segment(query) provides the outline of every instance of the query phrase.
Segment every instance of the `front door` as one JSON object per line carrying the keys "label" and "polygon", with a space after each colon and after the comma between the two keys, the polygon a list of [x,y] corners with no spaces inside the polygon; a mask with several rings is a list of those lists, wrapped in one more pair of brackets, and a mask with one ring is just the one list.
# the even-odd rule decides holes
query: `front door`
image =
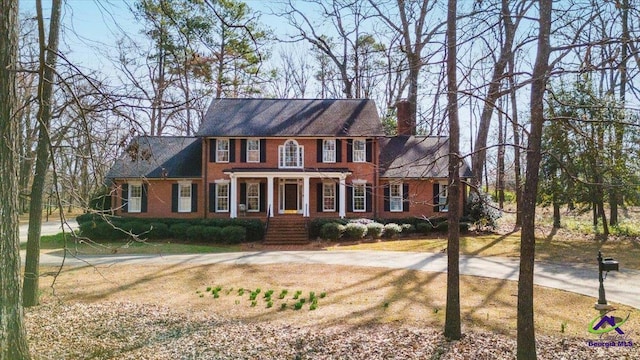
{"label": "front door", "polygon": [[296,211],[297,213],[298,207],[298,184],[292,183],[285,183],[284,186],[284,208],[285,212],[290,212]]}

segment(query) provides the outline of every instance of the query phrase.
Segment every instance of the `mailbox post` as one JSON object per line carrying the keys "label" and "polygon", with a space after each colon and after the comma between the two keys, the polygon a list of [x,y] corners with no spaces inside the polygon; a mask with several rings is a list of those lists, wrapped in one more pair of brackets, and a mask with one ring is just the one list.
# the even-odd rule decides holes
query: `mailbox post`
{"label": "mailbox post", "polygon": [[598,301],[595,306],[597,310],[605,310],[610,308],[606,300],[605,291],[603,283],[604,279],[603,272],[615,271],[619,271],[619,263],[612,258],[603,258],[601,251],[599,251],[597,259],[599,266],[599,296]]}

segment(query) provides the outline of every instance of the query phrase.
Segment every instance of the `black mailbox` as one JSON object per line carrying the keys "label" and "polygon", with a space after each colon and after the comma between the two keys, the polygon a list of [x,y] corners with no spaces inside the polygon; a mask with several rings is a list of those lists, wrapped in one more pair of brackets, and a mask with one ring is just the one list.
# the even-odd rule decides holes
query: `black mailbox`
{"label": "black mailbox", "polygon": [[604,258],[601,263],[601,271],[619,271],[619,262],[614,260],[613,258]]}

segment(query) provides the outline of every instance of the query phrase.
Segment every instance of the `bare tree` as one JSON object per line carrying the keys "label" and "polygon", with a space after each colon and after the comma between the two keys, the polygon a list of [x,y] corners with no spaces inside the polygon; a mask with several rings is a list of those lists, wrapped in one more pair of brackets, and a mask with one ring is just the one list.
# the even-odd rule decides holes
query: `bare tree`
{"label": "bare tree", "polygon": [[0,182],[0,215],[2,219],[0,223],[0,360],[15,360],[30,359],[22,305],[22,293],[20,283],[20,257],[18,191],[18,143],[19,131],[18,122],[15,116],[16,110],[16,70],[18,63],[18,0],[0,0],[0,60],[0,135],[0,174],[3,178]]}

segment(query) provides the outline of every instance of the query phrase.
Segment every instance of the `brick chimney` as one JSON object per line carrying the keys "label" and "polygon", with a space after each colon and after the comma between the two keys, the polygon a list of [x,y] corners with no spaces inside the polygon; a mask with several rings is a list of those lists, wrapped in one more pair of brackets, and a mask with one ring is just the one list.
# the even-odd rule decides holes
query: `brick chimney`
{"label": "brick chimney", "polygon": [[416,131],[416,127],[415,120],[411,121],[410,110],[410,104],[408,100],[404,99],[399,101],[395,104],[397,111],[397,131],[398,135],[404,135],[408,136],[411,135],[415,135]]}

